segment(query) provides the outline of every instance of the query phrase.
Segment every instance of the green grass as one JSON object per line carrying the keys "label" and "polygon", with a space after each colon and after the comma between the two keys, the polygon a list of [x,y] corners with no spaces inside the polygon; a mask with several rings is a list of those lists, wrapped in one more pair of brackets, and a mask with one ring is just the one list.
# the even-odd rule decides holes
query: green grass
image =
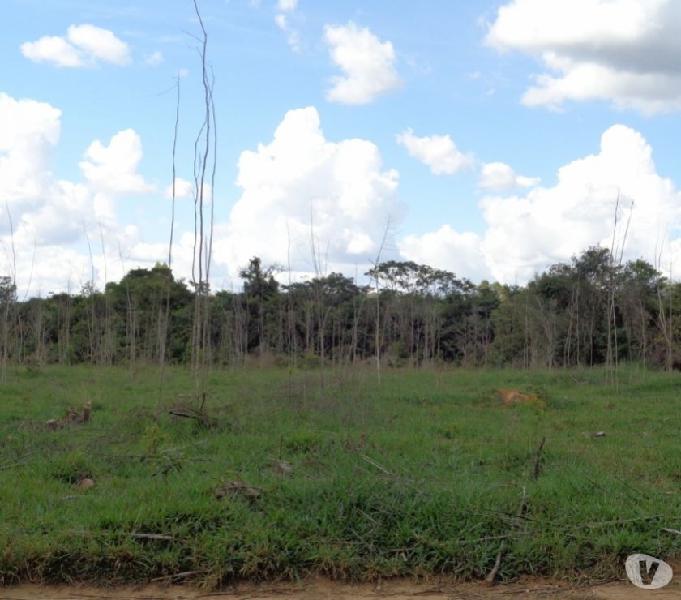
{"label": "green grass", "polygon": [[[463,578],[483,578],[492,567],[503,537],[505,548],[499,577],[508,579],[527,574],[606,578],[621,575],[621,562],[628,553],[641,552],[665,558],[681,557],[681,536],[665,533],[662,528],[681,529],[681,378],[629,368],[621,373],[619,386],[606,385],[604,371],[386,371],[379,386],[372,371],[326,371],[289,372],[286,368],[212,372],[208,377],[206,407],[216,424],[209,429],[192,420],[172,418],[167,410],[194,388],[188,371],[168,370],[161,390],[158,369],[49,368],[12,370],[0,390],[0,582],[88,580],[102,582],[141,581],[192,570],[205,584],[216,585],[234,579],[296,578],[312,573],[347,579],[448,574]],[[501,407],[493,391],[500,386],[537,392],[547,400],[547,409]],[[48,432],[45,421],[89,400],[93,403],[93,422]],[[236,494],[219,500],[213,494],[222,483],[239,480],[262,490],[257,499]],[[532,479],[537,447],[546,436],[540,478]],[[86,492],[73,484],[86,475],[97,483]],[[168,534],[170,540],[135,539],[138,533]],[[276,471],[276,461],[286,461],[294,469],[286,476]],[[520,517],[517,512],[525,495],[528,507]]]}

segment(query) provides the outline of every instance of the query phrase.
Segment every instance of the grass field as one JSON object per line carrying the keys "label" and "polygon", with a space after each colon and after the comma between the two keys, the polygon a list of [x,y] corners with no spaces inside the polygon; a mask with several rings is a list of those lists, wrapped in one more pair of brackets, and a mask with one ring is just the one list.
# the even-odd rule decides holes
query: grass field
{"label": "grass field", "polygon": [[[0,582],[84,580],[106,582],[139,581],[191,572],[187,578],[215,586],[236,578],[257,579],[293,578],[315,573],[345,579],[448,574],[468,579],[485,577],[503,547],[499,578],[510,579],[525,574],[602,578],[621,576],[621,560],[632,551],[666,558],[681,557],[681,536],[663,529],[681,529],[681,378],[630,368],[621,373],[619,386],[607,385],[603,370],[541,372],[436,370],[385,372],[380,385],[371,371],[290,371],[272,368],[210,373],[205,407],[211,423],[171,416],[168,410],[188,401],[193,385],[188,371],[167,369],[163,386],[157,369],[51,368],[10,370],[7,383],[0,386]],[[502,407],[494,392],[500,386],[538,393],[547,407]],[[92,422],[50,431],[45,423],[90,400],[93,406]],[[87,476],[96,484],[85,491],[77,483]]]}

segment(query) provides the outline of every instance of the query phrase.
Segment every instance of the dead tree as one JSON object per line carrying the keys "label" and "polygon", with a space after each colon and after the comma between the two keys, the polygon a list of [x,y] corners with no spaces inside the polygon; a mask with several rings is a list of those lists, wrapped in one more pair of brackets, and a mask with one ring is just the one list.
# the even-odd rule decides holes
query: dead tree
{"label": "dead tree", "polygon": [[375,329],[375,352],[376,368],[378,381],[380,384],[381,378],[381,343],[380,320],[381,313],[380,296],[380,271],[381,257],[386,243],[390,228],[390,219],[388,216],[376,258],[374,262],[374,276],[376,300]]}
{"label": "dead tree", "polygon": [[[209,280],[212,249],[213,221],[213,188],[210,199],[211,206],[208,227],[205,221],[206,181],[207,173],[211,173],[210,180],[214,187],[216,170],[216,158],[215,154],[217,143],[215,127],[216,123],[213,94],[214,86],[214,78],[209,68],[207,55],[208,35],[197,1],[194,0],[194,9],[201,29],[200,46],[204,108],[204,118],[194,143],[194,245],[192,265],[192,281],[194,289],[194,307],[191,343],[191,364],[195,377],[198,394],[200,372],[209,362]],[[209,164],[213,164],[209,172]]]}

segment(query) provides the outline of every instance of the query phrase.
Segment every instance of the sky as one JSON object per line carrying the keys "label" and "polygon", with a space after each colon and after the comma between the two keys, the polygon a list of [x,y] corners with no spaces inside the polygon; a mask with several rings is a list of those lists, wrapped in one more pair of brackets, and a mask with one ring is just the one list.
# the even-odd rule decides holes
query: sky
{"label": "sky", "polygon": [[[254,255],[282,270],[281,278],[304,278],[318,270],[361,277],[375,259],[414,260],[473,279],[522,284],[544,269],[597,244],[621,248],[625,259],[642,257],[673,276],[681,267],[681,175],[677,145],[681,137],[681,4],[675,0],[229,0],[198,0],[208,34],[208,58],[215,76],[214,97],[218,128],[214,244],[211,285],[216,289],[239,287],[239,272]],[[190,280],[194,243],[194,142],[202,120],[201,66],[197,38],[200,32],[192,0],[3,0],[0,84],[0,273],[15,277],[21,297],[78,290],[90,280],[100,287],[131,269],[167,261],[171,212],[172,148],[178,78],[180,91],[173,270]]]}

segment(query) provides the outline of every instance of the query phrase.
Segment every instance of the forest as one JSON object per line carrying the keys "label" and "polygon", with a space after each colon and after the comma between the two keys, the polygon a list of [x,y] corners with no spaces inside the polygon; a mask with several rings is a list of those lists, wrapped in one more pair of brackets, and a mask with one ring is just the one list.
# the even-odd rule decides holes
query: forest
{"label": "forest", "polygon": [[241,271],[242,291],[209,291],[205,282],[196,285],[174,277],[171,269],[162,264],[131,270],[118,282],[109,282],[102,291],[88,283],[77,293],[61,293],[19,301],[11,277],[0,280],[2,361],[29,365],[90,363],[98,365],[189,364],[195,344],[197,302],[201,302],[202,364],[236,366],[259,361],[264,364],[313,368],[320,365],[342,365],[374,362],[381,366],[421,366],[442,363],[468,367],[554,368],[634,363],[669,370],[681,366],[680,332],[681,284],[671,281],[646,260],[617,261],[608,248],[592,247],[567,263],[554,265],[522,286],[485,282],[476,284],[450,272],[411,262],[385,261],[365,273],[365,285],[337,272],[285,285],[286,274],[254,257]]}

